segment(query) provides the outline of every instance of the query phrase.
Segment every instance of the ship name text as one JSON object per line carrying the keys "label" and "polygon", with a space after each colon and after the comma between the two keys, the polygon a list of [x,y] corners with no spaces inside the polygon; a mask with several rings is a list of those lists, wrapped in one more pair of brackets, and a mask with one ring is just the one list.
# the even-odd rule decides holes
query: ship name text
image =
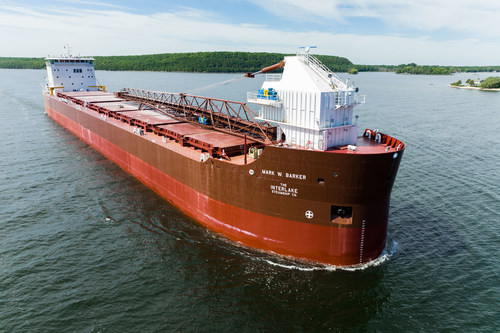
{"label": "ship name text", "polygon": [[290,173],[286,172],[284,173],[280,171],[269,170],[267,169],[262,169],[262,175],[266,175],[277,176],[286,178],[302,180],[306,180],[306,175],[304,174],[300,174]]}

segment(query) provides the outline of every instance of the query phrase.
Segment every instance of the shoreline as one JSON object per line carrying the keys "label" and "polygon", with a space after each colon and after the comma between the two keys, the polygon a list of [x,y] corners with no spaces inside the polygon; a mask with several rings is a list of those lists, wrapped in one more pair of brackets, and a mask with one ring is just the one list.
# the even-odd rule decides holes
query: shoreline
{"label": "shoreline", "polygon": [[462,86],[448,85],[448,87],[450,87],[460,89],[476,90],[485,91],[500,91],[500,88],[484,88],[478,87]]}

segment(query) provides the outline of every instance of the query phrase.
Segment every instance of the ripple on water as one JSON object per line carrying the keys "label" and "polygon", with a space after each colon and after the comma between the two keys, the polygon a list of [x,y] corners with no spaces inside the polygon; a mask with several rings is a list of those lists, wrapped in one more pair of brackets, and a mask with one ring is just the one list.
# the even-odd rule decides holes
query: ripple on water
{"label": "ripple on water", "polygon": [[[377,128],[404,140],[407,145],[392,194],[387,249],[380,258],[366,265],[349,269],[306,263],[249,249],[230,242],[205,229],[48,118],[44,113],[38,83],[44,75],[42,71],[13,71],[0,69],[0,106],[2,140],[0,166],[0,328],[7,332],[30,331],[229,331],[239,330],[256,331],[496,331],[500,330],[498,301],[500,297],[499,256],[500,231],[498,205],[500,194],[498,181],[500,152],[497,142],[500,94],[488,94],[448,89],[449,76],[400,76],[389,73],[361,73],[355,79],[368,98],[368,104],[360,109],[360,127]],[[101,72],[108,85],[120,88],[125,81],[173,91],[180,87],[204,86],[237,78],[233,75],[162,73]],[[230,99],[238,99],[241,93],[258,89],[261,81],[242,81],[223,87]]]}

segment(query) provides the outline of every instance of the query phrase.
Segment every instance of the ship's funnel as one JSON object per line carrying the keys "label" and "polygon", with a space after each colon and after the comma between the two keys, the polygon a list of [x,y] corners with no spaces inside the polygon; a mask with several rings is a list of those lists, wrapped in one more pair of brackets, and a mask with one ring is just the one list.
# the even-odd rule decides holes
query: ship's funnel
{"label": "ship's funnel", "polygon": [[266,67],[261,70],[257,72],[251,73],[250,72],[245,74],[244,76],[247,77],[252,78],[256,76],[254,75],[270,72],[284,67],[285,63],[285,61],[283,60],[278,63],[271,66]]}

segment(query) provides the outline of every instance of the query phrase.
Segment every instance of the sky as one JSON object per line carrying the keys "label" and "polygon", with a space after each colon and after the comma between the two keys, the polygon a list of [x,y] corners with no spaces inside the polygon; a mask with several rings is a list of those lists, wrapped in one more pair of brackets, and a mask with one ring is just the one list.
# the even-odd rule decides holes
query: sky
{"label": "sky", "polygon": [[317,46],[312,53],[346,57],[355,64],[392,65],[411,63],[422,65],[500,65],[500,0],[185,0],[179,1],[141,0],[137,1],[119,0],[96,1],[92,0],[40,1],[36,0],[0,0],[0,57],[40,57],[65,53],[64,45],[69,45],[73,54],[96,56],[216,51],[237,51],[294,53],[302,46]]}

